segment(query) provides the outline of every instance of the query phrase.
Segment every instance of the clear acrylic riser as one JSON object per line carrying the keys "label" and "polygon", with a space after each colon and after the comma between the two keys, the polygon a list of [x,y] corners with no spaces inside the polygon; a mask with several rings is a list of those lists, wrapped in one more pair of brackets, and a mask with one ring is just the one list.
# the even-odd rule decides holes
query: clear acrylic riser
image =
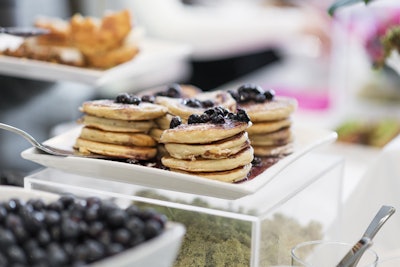
{"label": "clear acrylic riser", "polygon": [[249,266],[254,267],[263,266],[290,265],[290,248],[299,242],[318,239],[334,240],[340,236],[339,220],[341,215],[342,185],[344,162],[342,157],[316,153],[309,153],[290,165],[256,193],[234,200],[229,200],[145,187],[72,174],[53,169],[45,168],[24,178],[24,188],[57,193],[72,193],[79,197],[96,196],[111,199],[122,205],[134,203],[143,208],[154,208],[164,213],[169,220],[183,223],[186,227],[186,233],[183,245],[174,266]]}

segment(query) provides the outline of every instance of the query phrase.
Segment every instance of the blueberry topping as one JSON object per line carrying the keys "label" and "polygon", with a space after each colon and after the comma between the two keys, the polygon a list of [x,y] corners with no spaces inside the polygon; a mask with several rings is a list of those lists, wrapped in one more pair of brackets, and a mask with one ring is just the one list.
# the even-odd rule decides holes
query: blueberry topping
{"label": "blueberry topping", "polygon": [[263,103],[266,101],[270,101],[274,99],[275,94],[274,90],[266,90],[266,91],[261,88],[261,86],[253,84],[245,84],[241,86],[236,90],[237,91],[231,90],[228,91],[235,100],[239,103],[245,103],[253,101],[257,103]]}
{"label": "blueberry topping", "polygon": [[187,106],[193,108],[210,108],[214,106],[216,104],[211,100],[205,100],[203,101],[193,98],[189,99],[184,99],[182,103]]}
{"label": "blueberry topping", "polygon": [[180,117],[178,116],[176,116],[172,118],[170,124],[170,128],[172,128],[170,129],[175,128],[181,124],[182,124],[182,121]]}
{"label": "blueberry topping", "polygon": [[167,87],[167,88],[163,90],[156,93],[155,92],[155,96],[164,96],[172,98],[180,98],[181,96],[181,88],[179,84],[172,84],[168,86]]}
{"label": "blueberry topping", "polygon": [[141,99],[143,102],[154,103],[155,97],[150,95],[145,95],[141,97]]}
{"label": "blueberry topping", "polygon": [[139,105],[141,102],[142,101],[141,98],[135,95],[127,93],[122,93],[118,94],[115,100],[116,103],[126,104],[130,104]]}
{"label": "blueberry topping", "polygon": [[[230,112],[226,108],[222,107],[215,107],[206,110],[201,114],[193,114],[189,116],[188,120],[188,124],[208,123],[219,124],[223,124],[228,120],[249,123],[250,119],[247,114],[243,109],[238,109],[237,114]],[[174,127],[169,127],[172,128]]]}

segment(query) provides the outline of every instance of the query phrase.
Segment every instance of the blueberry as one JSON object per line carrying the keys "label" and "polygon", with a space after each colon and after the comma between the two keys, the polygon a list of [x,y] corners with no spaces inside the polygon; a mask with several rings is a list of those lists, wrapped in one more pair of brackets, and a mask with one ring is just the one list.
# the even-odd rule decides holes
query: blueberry
{"label": "blueberry", "polygon": [[183,99],[183,104],[189,107],[194,108],[201,108],[202,106],[201,102],[199,100],[195,99],[185,99],[184,101]]}
{"label": "blueberry", "polygon": [[68,263],[68,259],[67,255],[58,243],[52,243],[47,246],[47,256],[49,263],[50,266],[64,266]]}
{"label": "blueberry", "polygon": [[271,100],[273,99],[275,95],[275,91],[271,89],[266,91],[265,90],[264,94],[267,100]]}
{"label": "blueberry", "polygon": [[87,248],[88,252],[87,257],[89,262],[92,262],[100,259],[104,257],[105,257],[105,249],[103,245],[99,242],[95,240],[91,239],[87,240],[86,240],[85,244]]}
{"label": "blueberry", "polygon": [[36,238],[37,238],[38,243],[42,246],[45,246],[49,244],[51,240],[51,236],[49,232],[45,229],[41,229],[37,234]]}
{"label": "blueberry", "polygon": [[106,248],[106,252],[108,256],[112,256],[117,254],[121,252],[125,249],[121,244],[117,243],[113,243],[109,244]]}
{"label": "blueberry", "polygon": [[141,99],[143,102],[154,103],[155,98],[154,97],[154,96],[149,95],[145,95],[141,97]]}
{"label": "blueberry", "polygon": [[115,100],[115,102],[120,103],[128,103],[130,98],[130,95],[127,93],[121,93],[119,94],[118,94]]}
{"label": "blueberry", "polygon": [[146,239],[150,239],[158,235],[162,232],[162,225],[156,220],[153,219],[146,221],[144,229],[144,235]]}
{"label": "blueberry", "polygon": [[170,128],[172,128],[170,129],[175,128],[182,124],[182,121],[180,117],[178,116],[176,116],[172,118],[170,124]]}
{"label": "blueberry", "polygon": [[224,119],[223,115],[219,114],[216,116],[214,116],[210,119],[212,119],[212,123],[217,124],[221,124],[225,123],[225,119]]}
{"label": "blueberry", "polygon": [[26,251],[28,258],[30,263],[35,264],[37,263],[44,262],[47,260],[47,256],[45,252],[42,248],[36,247],[28,251]]}
{"label": "blueberry", "polygon": [[128,245],[130,241],[131,237],[131,235],[130,231],[124,228],[120,228],[114,232],[113,237],[114,242],[116,242],[124,245]]}
{"label": "blueberry", "polygon": [[211,100],[205,100],[201,102],[203,108],[210,108],[214,106],[214,102]]}
{"label": "blueberry", "polygon": [[200,119],[201,123],[206,123],[210,121],[210,116],[208,114],[204,113],[200,115]]}
{"label": "blueberry", "polygon": [[44,222],[45,222],[47,226],[51,226],[59,223],[60,221],[60,213],[56,211],[52,210],[49,210],[44,213]]}
{"label": "blueberry", "polygon": [[119,209],[115,209],[109,213],[107,217],[107,221],[108,225],[112,228],[117,228],[123,226],[127,220],[127,215],[123,210]]}
{"label": "blueberry", "polygon": [[99,221],[95,221],[88,225],[88,234],[93,237],[96,238],[105,228],[105,226],[103,222]]}
{"label": "blueberry", "polygon": [[179,84],[173,84],[169,86],[166,91],[166,95],[169,97],[174,98],[179,98],[181,95],[181,88]]}
{"label": "blueberry", "polygon": [[238,109],[237,112],[237,117],[238,121],[242,122],[246,122],[246,123],[250,122],[250,119],[245,110],[241,109]]}
{"label": "blueberry", "polygon": [[10,230],[6,229],[0,228],[0,249],[4,249],[16,243],[16,240],[13,234]]}
{"label": "blueberry", "polygon": [[32,199],[27,202],[27,204],[31,205],[33,208],[34,209],[38,211],[45,209],[46,205],[44,201],[40,199]]}
{"label": "blueberry", "polygon": [[12,245],[6,249],[6,254],[10,262],[13,263],[25,264],[27,263],[27,259],[25,253],[20,247],[16,245]]}
{"label": "blueberry", "polygon": [[200,115],[196,114],[193,114],[189,116],[188,120],[188,124],[193,124],[200,123],[201,121]]}
{"label": "blueberry", "polygon": [[263,94],[258,94],[260,95],[256,95],[254,99],[255,102],[261,103],[265,102],[266,98],[267,97]]}
{"label": "blueberry", "polygon": [[61,236],[62,236],[64,240],[68,240],[77,238],[79,236],[80,232],[79,224],[73,220],[69,219],[66,219],[62,221],[61,226]]}

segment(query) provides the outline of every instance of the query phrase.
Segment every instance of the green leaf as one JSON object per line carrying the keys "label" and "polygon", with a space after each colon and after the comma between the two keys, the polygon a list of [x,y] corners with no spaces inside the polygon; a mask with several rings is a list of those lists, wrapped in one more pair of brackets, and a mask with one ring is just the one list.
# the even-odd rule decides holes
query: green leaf
{"label": "green leaf", "polygon": [[354,4],[363,2],[366,4],[373,1],[374,0],[338,0],[332,4],[328,9],[329,16],[330,14],[332,17],[336,10],[342,7]]}

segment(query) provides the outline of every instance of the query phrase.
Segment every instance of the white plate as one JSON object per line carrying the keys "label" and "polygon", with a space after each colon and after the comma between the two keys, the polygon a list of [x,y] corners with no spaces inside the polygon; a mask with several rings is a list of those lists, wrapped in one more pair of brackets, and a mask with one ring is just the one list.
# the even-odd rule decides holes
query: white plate
{"label": "white plate", "polygon": [[[114,161],[74,157],[59,157],[40,153],[35,148],[30,148],[22,152],[22,157],[45,166],[62,170],[68,172],[92,177],[102,179],[139,185],[154,188],[170,190],[227,199],[237,199],[256,192],[259,190],[293,162],[308,152],[322,145],[330,143],[336,140],[337,134],[329,130],[306,128],[295,125],[293,127],[295,139],[294,146],[294,153],[285,157],[256,177],[248,181],[238,184],[234,184],[211,180],[191,175],[184,174],[148,167]],[[70,151],[80,131],[80,126],[70,131],[46,141],[48,145]]]}
{"label": "white plate", "polygon": [[[161,64],[185,60],[191,55],[191,48],[184,44],[155,39],[143,38],[140,42],[140,51],[138,55],[131,60],[127,62],[106,70],[98,70],[53,63],[42,61],[0,55],[0,73],[12,76],[49,81],[58,81],[62,80],[78,82],[96,86],[100,86],[115,81],[122,79],[131,79],[151,72]],[[10,47],[15,47],[18,42],[18,38],[5,35],[0,35],[0,50]]]}
{"label": "white plate", "polygon": [[[92,264],[87,266],[94,267],[103,267],[110,266],[121,267],[136,266],[159,267],[168,267],[172,266],[178,254],[186,230],[182,224],[171,221],[167,223],[165,230],[163,233],[155,238],[128,250],[117,255]],[[26,201],[30,199],[35,199],[39,198],[47,202],[53,201],[59,198],[59,195],[51,193],[35,190],[30,190],[13,186],[0,186],[0,201],[7,200],[11,198],[18,198]]]}

